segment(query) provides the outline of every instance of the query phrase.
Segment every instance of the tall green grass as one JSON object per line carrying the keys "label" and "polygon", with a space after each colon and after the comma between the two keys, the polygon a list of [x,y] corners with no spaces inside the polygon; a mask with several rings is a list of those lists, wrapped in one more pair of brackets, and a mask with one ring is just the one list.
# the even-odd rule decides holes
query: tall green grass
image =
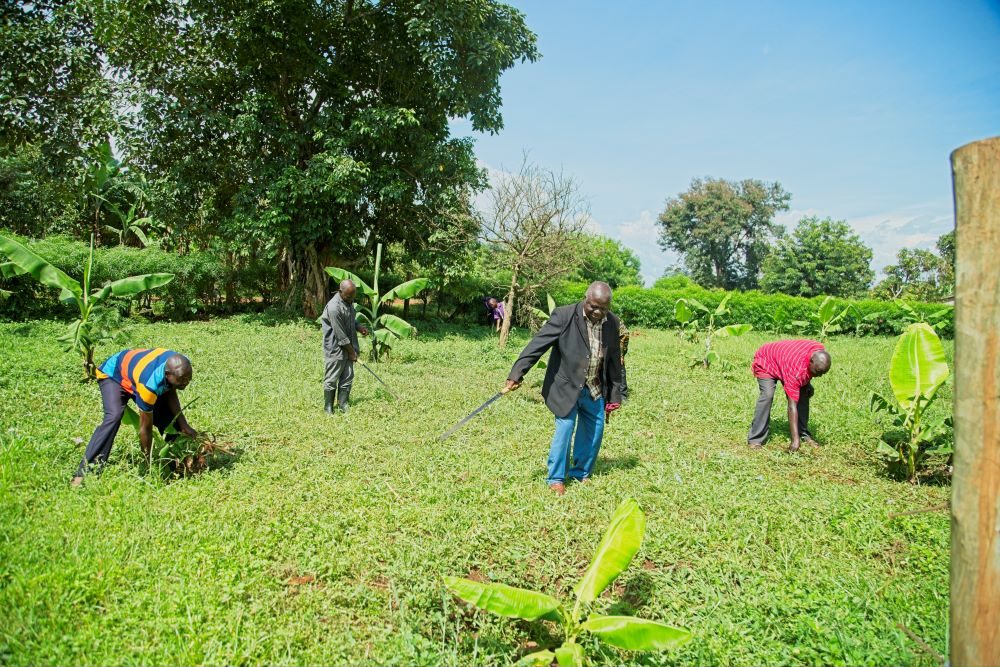
{"label": "tall green grass", "polygon": [[719,351],[741,369],[730,374],[688,368],[691,347],[671,332],[643,331],[633,338],[627,362],[633,397],[609,424],[594,481],[555,499],[544,485],[544,465],[553,422],[538,393],[541,371],[443,444],[435,436],[499,389],[525,335],[503,354],[484,330],[423,327],[420,339],[402,341],[378,372],[405,399],[395,404],[366,373],[358,373],[350,416],[333,418],[322,412],[320,334],[310,323],[246,317],[202,323],[135,325],[121,346],[167,345],[190,356],[196,372],[184,400],[199,396],[189,418],[196,428],[225,432],[244,450],[234,465],[170,483],[142,473],[133,434],[122,428],[106,473],[74,491],[67,482],[102,412],[97,387],[79,382],[75,360],[54,342],[62,324],[40,321],[0,326],[0,664],[315,664],[498,665],[549,640],[544,628],[492,618],[456,603],[442,586],[443,575],[474,576],[566,596],[620,499],[634,496],[647,513],[647,535],[636,563],[607,596],[612,609],[689,628],[695,639],[680,651],[662,655],[628,654],[594,644],[586,648],[597,664],[933,664],[897,626],[901,623],[943,653],[947,628],[949,520],[943,511],[893,517],[893,513],[945,503],[948,487],[887,480],[873,448],[881,429],[866,408],[869,390],[885,390],[892,338],[831,340],[834,369],[816,383],[812,427],[825,447],[788,456],[783,398],[775,401],[773,439],[761,453],[746,449],[745,438],[758,388],[746,368],[762,334],[719,342]]}

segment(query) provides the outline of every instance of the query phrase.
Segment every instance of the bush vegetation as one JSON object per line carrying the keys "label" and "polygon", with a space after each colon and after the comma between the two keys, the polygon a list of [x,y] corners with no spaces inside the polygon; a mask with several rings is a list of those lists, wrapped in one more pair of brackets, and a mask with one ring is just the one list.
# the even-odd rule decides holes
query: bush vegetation
{"label": "bush vegetation", "polygon": [[[674,317],[675,304],[680,299],[695,299],[712,310],[729,294],[729,318],[724,324],[736,322],[750,324],[757,330],[799,335],[799,330],[792,322],[813,320],[825,297],[804,298],[777,294],[765,294],[758,291],[734,292],[707,289],[692,285],[667,289],[656,286],[649,288],[625,287],[614,291],[612,310],[628,325],[661,328],[674,328],[679,326]],[[910,312],[899,303],[867,299],[832,299],[839,308],[850,305],[850,309],[838,323],[843,333],[863,336],[876,335],[899,335],[913,320]],[[941,304],[912,302],[907,305],[919,315],[929,319],[943,309],[947,311],[935,327],[943,337],[951,337],[953,330],[953,309]],[[585,283],[564,283],[551,292],[559,305],[582,299],[587,287]],[[671,277],[657,282],[657,286],[684,284],[680,277]]]}

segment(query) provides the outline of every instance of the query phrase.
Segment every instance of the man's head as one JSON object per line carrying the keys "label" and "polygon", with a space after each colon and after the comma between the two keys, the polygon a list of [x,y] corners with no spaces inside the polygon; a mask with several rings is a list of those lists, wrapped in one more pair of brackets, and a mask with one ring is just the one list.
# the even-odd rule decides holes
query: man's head
{"label": "man's head", "polygon": [[595,281],[589,285],[585,297],[583,304],[584,315],[594,324],[598,323],[606,316],[609,311],[612,298],[612,291],[609,285],[605,282]]}
{"label": "man's head", "polygon": [[184,356],[179,354],[175,354],[166,360],[164,375],[169,385],[173,388],[181,390],[186,389],[192,378],[192,367],[190,361]]}
{"label": "man's head", "polygon": [[340,282],[339,287],[339,291],[343,300],[349,304],[353,304],[356,294],[356,285],[350,279],[345,279]]}
{"label": "man's head", "polygon": [[810,358],[809,372],[812,377],[820,377],[829,371],[832,363],[830,354],[825,350],[818,350],[813,353]]}
{"label": "man's head", "polygon": [[498,300],[495,298],[491,297],[488,301],[488,306],[489,304],[490,309],[495,309],[498,305]]}

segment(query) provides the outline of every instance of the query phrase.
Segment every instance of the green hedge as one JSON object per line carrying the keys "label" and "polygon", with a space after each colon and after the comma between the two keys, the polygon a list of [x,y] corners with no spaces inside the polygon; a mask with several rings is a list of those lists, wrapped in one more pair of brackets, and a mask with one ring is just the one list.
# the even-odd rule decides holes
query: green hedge
{"label": "green hedge", "polygon": [[[221,306],[227,295],[233,300],[253,298],[264,294],[274,279],[274,269],[262,264],[234,270],[212,253],[197,251],[181,255],[153,247],[142,249],[117,246],[95,249],[91,283],[94,287],[131,275],[162,272],[173,273],[176,277],[171,283],[150,293],[164,314],[173,319],[187,319]],[[0,280],[0,287],[13,293],[0,302],[0,317],[15,319],[43,316],[69,309],[58,301],[58,291],[41,285],[26,275],[6,280]],[[74,278],[80,280],[89,251],[89,245],[60,235],[37,240],[13,236],[20,242]]]}
{"label": "green hedge", "polygon": [[[722,290],[709,290],[693,285],[682,289],[670,289],[627,287],[615,290],[612,309],[630,326],[641,326],[657,328],[673,328],[678,326],[674,318],[674,305],[679,298],[693,298],[710,308],[715,308],[727,293]],[[729,302],[730,312],[721,323],[749,323],[759,330],[797,333],[797,329],[789,323],[794,320],[810,320],[824,297],[806,298],[750,291],[746,292],[733,292]],[[902,308],[897,303],[869,299],[859,300],[834,299],[842,307],[851,304],[851,309],[841,322],[843,333],[858,335],[899,335],[908,323]],[[582,300],[588,285],[582,283],[564,283],[551,292],[553,297],[560,305]],[[917,312],[928,315],[947,307],[942,304],[908,302]],[[953,309],[949,316],[937,329],[944,337],[951,337],[953,332]]]}

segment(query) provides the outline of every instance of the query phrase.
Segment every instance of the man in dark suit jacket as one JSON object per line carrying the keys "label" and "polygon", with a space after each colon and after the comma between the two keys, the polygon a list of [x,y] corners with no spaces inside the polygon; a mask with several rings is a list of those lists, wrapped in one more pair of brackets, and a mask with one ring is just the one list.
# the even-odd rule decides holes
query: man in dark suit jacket
{"label": "man in dark suit jacket", "polygon": [[[517,389],[526,373],[548,349],[552,348],[542,389],[546,404],[556,417],[556,425],[548,459],[547,483],[557,495],[563,495],[568,477],[583,482],[589,478],[601,445],[606,415],[621,406],[622,373],[618,318],[609,312],[613,292],[605,282],[594,282],[589,286],[584,300],[579,303],[556,308],[546,323],[525,348],[513,366],[504,387],[505,392]],[[575,428],[576,434],[573,450],[573,464],[570,469],[570,443]]]}

